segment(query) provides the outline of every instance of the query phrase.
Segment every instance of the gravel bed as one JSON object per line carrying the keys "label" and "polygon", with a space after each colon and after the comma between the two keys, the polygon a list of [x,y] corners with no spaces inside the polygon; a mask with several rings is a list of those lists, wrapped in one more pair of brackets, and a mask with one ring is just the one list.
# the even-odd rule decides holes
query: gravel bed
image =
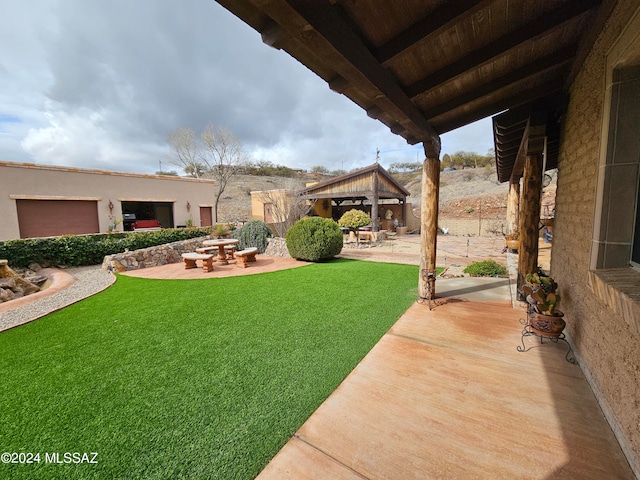
{"label": "gravel bed", "polygon": [[34,320],[52,312],[68,306],[105,289],[115,282],[115,276],[109,272],[102,269],[100,265],[69,268],[64,271],[75,277],[76,281],[68,287],[49,297],[43,298],[0,314],[0,331]]}

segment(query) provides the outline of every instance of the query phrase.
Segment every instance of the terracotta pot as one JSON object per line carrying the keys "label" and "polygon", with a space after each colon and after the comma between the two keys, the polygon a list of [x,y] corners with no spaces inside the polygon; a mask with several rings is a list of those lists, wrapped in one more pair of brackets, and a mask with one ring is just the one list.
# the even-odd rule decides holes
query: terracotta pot
{"label": "terracotta pot", "polygon": [[506,242],[507,248],[511,250],[518,250],[519,248],[519,240],[505,240]]}
{"label": "terracotta pot", "polygon": [[567,323],[561,318],[564,316],[563,312],[555,310],[555,315],[545,315],[534,312],[529,312],[529,320],[532,330],[536,333],[550,337],[557,337],[561,335]]}

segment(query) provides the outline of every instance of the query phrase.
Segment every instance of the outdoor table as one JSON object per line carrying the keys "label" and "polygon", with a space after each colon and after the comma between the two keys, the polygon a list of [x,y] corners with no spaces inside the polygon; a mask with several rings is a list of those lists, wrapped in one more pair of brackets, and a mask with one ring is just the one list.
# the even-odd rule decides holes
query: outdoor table
{"label": "outdoor table", "polygon": [[218,255],[217,262],[224,265],[228,264],[228,262],[224,247],[228,245],[235,245],[240,241],[237,239],[214,239],[203,241],[203,246],[207,247],[218,246]]}

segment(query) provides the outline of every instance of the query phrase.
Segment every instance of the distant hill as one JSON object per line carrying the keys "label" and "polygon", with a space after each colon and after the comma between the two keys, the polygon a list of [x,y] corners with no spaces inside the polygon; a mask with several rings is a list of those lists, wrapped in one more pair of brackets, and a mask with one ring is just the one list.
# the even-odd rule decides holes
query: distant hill
{"label": "distant hill", "polygon": [[[498,216],[505,213],[509,183],[498,183],[495,168],[485,167],[444,172],[440,173],[440,203],[439,207],[441,216],[460,217],[468,216],[470,207],[475,212],[482,208],[483,215],[488,217],[494,214]],[[233,177],[222,197],[219,212],[220,221],[248,220],[251,216],[251,191],[279,189],[295,189],[303,188],[307,182],[322,180],[315,177],[290,178],[271,176],[238,175]],[[421,172],[397,174],[396,179],[412,194],[407,200],[418,214],[421,203]],[[547,209],[552,209],[553,198],[555,198],[555,172],[551,172],[552,182],[546,189],[543,203],[548,205]]]}

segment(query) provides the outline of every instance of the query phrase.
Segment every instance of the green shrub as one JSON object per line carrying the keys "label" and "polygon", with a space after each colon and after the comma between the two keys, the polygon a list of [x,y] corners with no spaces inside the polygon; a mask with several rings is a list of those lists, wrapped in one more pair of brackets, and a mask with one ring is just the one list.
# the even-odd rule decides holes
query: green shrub
{"label": "green shrub", "polygon": [[339,254],[343,246],[343,237],[342,232],[337,223],[330,219],[318,217],[312,217],[297,221],[286,233],[286,242],[289,253],[294,259],[316,262],[330,259]]}
{"label": "green shrub", "polygon": [[371,218],[366,212],[359,210],[355,209],[351,209],[343,214],[341,218],[339,219],[338,224],[341,227],[348,228],[352,230],[355,230],[361,227],[369,225],[371,222]]}
{"label": "green shrub", "polygon": [[253,247],[257,248],[260,253],[264,253],[268,243],[268,238],[272,236],[272,232],[265,223],[259,220],[253,220],[248,222],[234,232],[234,238],[239,239],[238,249],[242,250],[248,248]]}
{"label": "green shrub", "polygon": [[10,265],[18,267],[26,267],[31,263],[38,263],[44,266],[75,266],[100,264],[105,256],[130,250],[134,250],[209,235],[212,228],[195,228],[193,229],[163,229],[155,231],[88,235],[69,235],[54,237],[12,240],[0,243],[0,258],[9,260]]}
{"label": "green shrub", "polygon": [[464,269],[464,273],[467,273],[472,276],[503,276],[507,274],[507,269],[493,260],[484,260],[486,261],[475,262],[469,265]]}

